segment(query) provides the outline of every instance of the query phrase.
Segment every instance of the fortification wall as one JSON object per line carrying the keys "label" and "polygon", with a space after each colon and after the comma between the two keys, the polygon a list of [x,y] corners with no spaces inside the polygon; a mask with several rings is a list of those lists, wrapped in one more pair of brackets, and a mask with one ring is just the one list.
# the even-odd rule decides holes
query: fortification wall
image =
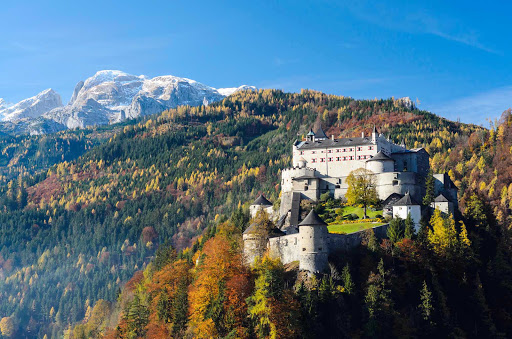
{"label": "fortification wall", "polygon": [[[345,234],[338,234],[330,233],[328,238],[329,242],[328,244],[329,248],[329,253],[333,253],[337,251],[346,251],[356,247],[361,244],[361,238],[363,232],[355,232],[357,233]],[[377,238],[385,238],[389,224],[379,226],[375,227],[374,226],[373,230]]]}
{"label": "fortification wall", "polygon": [[283,264],[286,264],[295,261],[299,261],[301,252],[299,238],[299,233],[277,237],[269,239],[269,249],[271,257],[276,258],[280,258]]}

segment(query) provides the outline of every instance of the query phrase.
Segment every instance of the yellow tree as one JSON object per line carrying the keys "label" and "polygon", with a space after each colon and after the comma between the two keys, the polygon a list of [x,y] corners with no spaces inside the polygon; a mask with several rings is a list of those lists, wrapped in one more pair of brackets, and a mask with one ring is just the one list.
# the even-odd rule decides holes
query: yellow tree
{"label": "yellow tree", "polygon": [[440,210],[436,209],[430,221],[431,228],[428,232],[428,239],[435,253],[440,256],[446,256],[451,254],[458,246],[458,240],[455,226],[455,222],[451,213],[447,218],[442,214]]}
{"label": "yellow tree", "polygon": [[377,203],[379,200],[376,188],[376,180],[373,172],[360,167],[350,173],[346,180],[348,186],[347,193],[345,194],[348,204],[352,205],[361,204],[364,206],[364,216],[366,219],[366,214],[367,206]]}

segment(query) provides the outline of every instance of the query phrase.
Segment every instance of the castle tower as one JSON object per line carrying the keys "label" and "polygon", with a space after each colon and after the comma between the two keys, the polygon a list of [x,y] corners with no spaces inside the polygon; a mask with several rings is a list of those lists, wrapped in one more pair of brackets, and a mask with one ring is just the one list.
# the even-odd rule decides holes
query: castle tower
{"label": "castle tower", "polygon": [[324,272],[328,266],[328,232],[327,225],[317,214],[313,209],[299,225],[300,259],[299,269],[311,272],[312,273]]}
{"label": "castle tower", "polygon": [[414,223],[416,232],[418,232],[420,228],[421,212],[421,205],[412,198],[409,192],[406,192],[403,198],[402,198],[392,205],[393,213],[393,217],[399,217],[405,220],[410,213],[412,219]]}
{"label": "castle tower", "polygon": [[320,125],[319,126],[318,128],[314,133],[315,140],[325,140],[329,138],[327,136]]}
{"label": "castle tower", "polygon": [[377,174],[387,172],[394,172],[394,166],[395,160],[386,155],[380,150],[376,155],[366,161],[366,169],[371,171]]}
{"label": "castle tower", "polygon": [[265,230],[256,223],[252,223],[243,233],[244,253],[244,259],[247,264],[252,265],[257,257],[261,257],[265,252],[268,239],[268,231]]}
{"label": "castle tower", "polygon": [[273,204],[261,194],[255,201],[251,204],[249,209],[250,211],[251,218],[255,218],[255,217],[260,210],[264,210],[268,215],[271,220],[273,219]]}
{"label": "castle tower", "polygon": [[377,129],[376,131],[376,126],[374,125],[371,137],[372,141],[372,143],[376,144],[378,136]]}
{"label": "castle tower", "polygon": [[311,128],[306,137],[307,142],[308,141],[314,141],[315,134]]}

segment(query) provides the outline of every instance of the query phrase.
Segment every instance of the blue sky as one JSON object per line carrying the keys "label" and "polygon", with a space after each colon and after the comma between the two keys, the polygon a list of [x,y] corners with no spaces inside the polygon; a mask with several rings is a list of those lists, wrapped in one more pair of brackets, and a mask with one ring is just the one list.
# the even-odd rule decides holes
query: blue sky
{"label": "blue sky", "polygon": [[129,73],[153,76],[169,74],[191,78],[214,87],[230,87],[247,84],[263,88],[280,88],[291,92],[306,88],[357,98],[394,97],[409,96],[420,101],[420,107],[450,118],[487,125],[486,118],[495,119],[512,104],[512,38],[510,23],[512,4],[508,1],[477,2],[473,1],[283,1],[93,1],[2,1],[0,7],[0,96],[13,103],[51,87],[61,94],[65,103],[69,100],[75,84],[102,69],[118,69]]}

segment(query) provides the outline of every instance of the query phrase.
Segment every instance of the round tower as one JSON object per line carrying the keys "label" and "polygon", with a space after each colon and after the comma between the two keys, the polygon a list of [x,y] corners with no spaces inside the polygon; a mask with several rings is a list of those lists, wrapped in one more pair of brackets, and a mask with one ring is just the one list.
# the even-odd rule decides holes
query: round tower
{"label": "round tower", "polygon": [[244,259],[247,264],[252,265],[257,257],[262,257],[265,251],[268,239],[268,232],[264,231],[257,223],[253,223],[243,232],[244,254]]}
{"label": "round tower", "polygon": [[307,161],[303,158],[305,157],[301,157],[298,159],[297,166],[300,168],[305,168],[307,163]]}
{"label": "round tower", "polygon": [[327,225],[317,214],[313,209],[299,225],[300,257],[299,269],[314,273],[325,272],[328,266],[328,232]]}
{"label": "round tower", "polygon": [[261,194],[255,201],[251,204],[249,209],[250,211],[251,218],[255,218],[257,214],[260,210],[264,210],[268,215],[270,220],[271,219],[273,218],[273,204]]}
{"label": "round tower", "polygon": [[389,172],[393,172],[394,170],[394,160],[388,156],[386,155],[381,151],[379,151],[375,156],[370,159],[366,160],[366,169],[378,174],[379,173]]}

